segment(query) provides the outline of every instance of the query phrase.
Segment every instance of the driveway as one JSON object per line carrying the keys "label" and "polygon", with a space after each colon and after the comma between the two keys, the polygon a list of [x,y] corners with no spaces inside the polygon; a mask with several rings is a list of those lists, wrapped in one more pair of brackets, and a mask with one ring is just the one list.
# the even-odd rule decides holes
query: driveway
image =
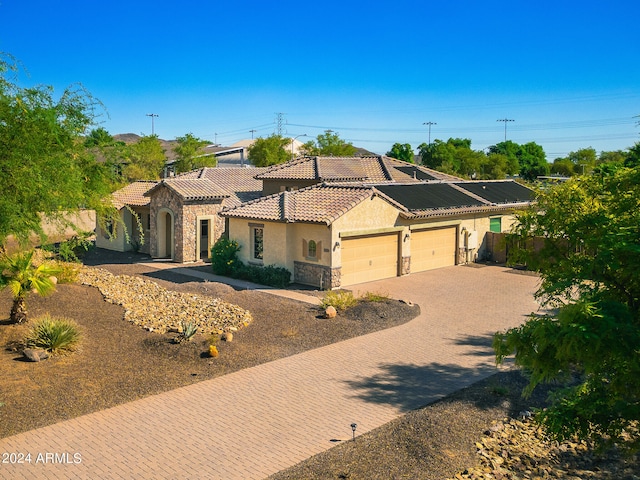
{"label": "driveway", "polygon": [[0,478],[184,478],[261,479],[352,437],[350,423],[356,423],[358,436],[410,411],[496,372],[490,347],[492,332],[521,324],[527,314],[538,309],[532,297],[538,281],[536,277],[520,274],[506,268],[457,266],[357,286],[356,291],[375,291],[420,304],[421,315],[405,325],[352,339],[106,410],[0,440],[0,453],[30,454],[31,463],[0,463]]}

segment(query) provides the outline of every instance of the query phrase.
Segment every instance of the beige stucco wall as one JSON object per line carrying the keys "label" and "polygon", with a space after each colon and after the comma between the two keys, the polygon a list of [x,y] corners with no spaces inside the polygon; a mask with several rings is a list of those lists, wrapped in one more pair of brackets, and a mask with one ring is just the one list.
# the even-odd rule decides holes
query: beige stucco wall
{"label": "beige stucco wall", "polygon": [[[395,207],[379,197],[374,196],[357,205],[335,221],[331,226],[332,236],[332,266],[336,268],[341,266],[341,248],[333,248],[337,245],[341,245],[341,239],[349,236],[364,235],[368,235],[385,232],[389,229],[400,229],[408,231],[408,227],[403,227],[400,223],[399,210]],[[406,256],[403,251],[401,256]],[[400,242],[403,244],[402,248],[404,249],[404,242]]]}
{"label": "beige stucco wall", "polygon": [[[447,218],[414,221],[409,223],[411,230],[427,228],[434,228],[450,226],[458,226],[458,232],[459,236],[458,240],[459,252],[458,263],[466,263],[484,259],[486,252],[486,245],[485,241],[486,233],[490,231],[490,219],[496,217],[501,217],[501,228],[503,232],[508,231],[515,221],[515,217],[509,212],[501,213],[473,214]],[[467,248],[465,236],[469,234],[466,232],[475,232],[477,242],[475,246],[470,245],[471,248]],[[410,242],[403,242],[403,255],[407,254],[410,255]]]}
{"label": "beige stucco wall", "polygon": [[97,222],[95,227],[96,233],[96,247],[122,252],[134,250],[132,243],[137,244],[140,252],[145,253],[149,253],[150,228],[149,221],[149,207],[132,207],[133,211],[137,214],[142,228],[142,235],[141,237],[138,221],[128,209],[124,208],[119,211],[119,221],[114,226],[114,238],[110,239],[108,233],[103,230]]}
{"label": "beige stucco wall", "polygon": [[114,223],[113,228],[113,236],[111,239],[108,233],[101,228],[99,224],[96,224],[96,245],[97,247],[115,251],[123,252],[131,249],[130,245],[127,244],[123,232],[123,224],[125,221],[125,212],[128,213],[124,208],[119,211],[119,221]]}

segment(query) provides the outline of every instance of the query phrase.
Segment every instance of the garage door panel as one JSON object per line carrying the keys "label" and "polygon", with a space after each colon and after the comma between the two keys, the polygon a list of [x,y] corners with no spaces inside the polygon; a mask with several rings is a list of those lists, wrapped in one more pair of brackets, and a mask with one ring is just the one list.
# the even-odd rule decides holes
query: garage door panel
{"label": "garage door panel", "polygon": [[411,239],[411,272],[413,273],[448,266],[455,265],[456,253],[456,245],[457,231],[456,227],[449,227],[435,229],[416,231],[412,232]]}
{"label": "garage door panel", "polygon": [[397,276],[398,272],[398,234],[390,234],[343,239],[341,248],[342,266],[341,285],[345,286]]}

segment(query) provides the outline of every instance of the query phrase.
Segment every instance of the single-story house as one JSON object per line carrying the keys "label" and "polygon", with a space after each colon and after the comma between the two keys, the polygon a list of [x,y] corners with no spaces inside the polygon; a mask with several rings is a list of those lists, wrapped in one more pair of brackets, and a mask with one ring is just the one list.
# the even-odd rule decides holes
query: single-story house
{"label": "single-story house", "polygon": [[514,221],[513,211],[529,204],[534,197],[531,190],[513,181],[390,183],[366,185],[324,183],[292,191],[285,191],[255,200],[224,211],[220,214],[228,219],[228,236],[241,244],[239,256],[242,261],[250,264],[283,266],[292,272],[294,282],[316,286],[322,289],[335,288],[473,261],[483,256],[485,232],[508,230]]}
{"label": "single-story house", "polygon": [[[363,282],[473,261],[485,255],[485,233],[508,231],[514,220],[513,211],[529,204],[534,197],[531,190],[513,181],[468,181],[423,167],[382,156],[366,157],[304,157],[267,168],[204,168],[152,183],[137,182],[114,194],[129,229],[128,207],[142,218],[148,252],[153,257],[170,259],[180,263],[197,261],[206,258],[213,244],[222,234],[241,243],[240,259],[246,263],[283,266],[291,271],[295,282],[326,288],[336,288]],[[98,245],[106,248],[127,249],[122,238],[109,248],[102,237]]]}

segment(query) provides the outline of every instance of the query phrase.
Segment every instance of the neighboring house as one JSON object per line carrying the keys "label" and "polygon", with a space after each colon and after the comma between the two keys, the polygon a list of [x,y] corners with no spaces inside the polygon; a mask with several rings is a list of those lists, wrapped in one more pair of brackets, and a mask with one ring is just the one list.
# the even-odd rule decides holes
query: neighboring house
{"label": "neighboring house", "polygon": [[[204,168],[146,185],[137,182],[114,194],[116,200],[147,216],[148,230],[145,247],[152,257],[170,259],[182,263],[206,259],[214,242],[224,234],[240,243],[240,259],[247,263],[283,266],[291,271],[294,282],[325,288],[334,288],[482,259],[486,254],[485,233],[508,231],[514,220],[513,211],[529,204],[534,197],[531,190],[513,181],[469,181],[383,156],[369,157],[305,157],[267,168]],[[126,249],[127,245],[117,244],[118,249]],[[122,208],[126,225],[126,208]]]}
{"label": "neighboring house", "polygon": [[110,222],[106,225],[107,231],[103,230],[98,223],[96,230],[96,246],[102,248],[121,252],[135,250],[149,254],[150,250],[148,241],[150,234],[150,216],[149,199],[143,195],[158,183],[154,181],[137,181],[117,191],[112,194],[114,206],[118,209],[119,221],[115,222]]}

